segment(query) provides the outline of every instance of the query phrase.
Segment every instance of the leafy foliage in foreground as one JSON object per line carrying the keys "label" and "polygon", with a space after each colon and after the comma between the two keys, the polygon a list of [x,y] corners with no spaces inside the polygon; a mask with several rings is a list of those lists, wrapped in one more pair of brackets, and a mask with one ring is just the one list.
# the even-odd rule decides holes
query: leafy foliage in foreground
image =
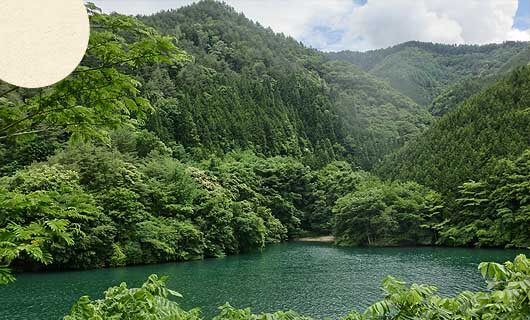
{"label": "leafy foliage in foreground", "polygon": [[503,264],[493,263],[480,263],[479,268],[482,275],[486,280],[490,291],[477,293],[466,291],[453,298],[444,298],[435,294],[437,288],[430,286],[412,284],[409,288],[403,282],[391,277],[386,278],[383,282],[385,297],[383,301],[376,303],[367,309],[364,314],[353,313],[345,318],[349,320],[370,320],[383,319],[387,320],[422,319],[428,320],[441,319],[483,319],[526,320],[530,315],[530,260],[523,255],[519,255],[513,262],[507,262]]}
{"label": "leafy foliage in foreground", "polygon": [[53,260],[52,254],[46,250],[48,245],[54,243],[68,245],[72,245],[73,243],[69,221],[62,219],[54,219],[45,221],[33,222],[26,226],[11,223],[7,227],[0,229],[0,284],[6,284],[15,280],[11,272],[10,266],[14,260],[24,256],[45,265],[50,264]]}
{"label": "leafy foliage in foreground", "polygon": [[156,30],[145,25],[135,18],[119,15],[104,15],[91,4],[89,10],[92,30],[87,51],[82,64],[66,79],[47,89],[41,90],[35,96],[20,103],[13,103],[0,96],[0,140],[13,139],[17,137],[36,133],[62,131],[69,133],[75,139],[84,139],[92,137],[105,139],[108,128],[115,128],[131,120],[130,115],[134,113],[137,119],[143,118],[152,108],[148,100],[140,96],[140,84],[130,72],[146,64],[157,64],[164,63],[172,65],[190,59],[185,53],[175,46],[173,38],[160,35]]}
{"label": "leafy foliage in foreground", "polygon": [[[453,298],[439,297],[434,286],[413,284],[409,286],[404,282],[392,277],[385,278],[383,282],[384,300],[375,303],[363,313],[353,312],[341,318],[341,320],[404,320],[408,319],[429,320],[479,319],[492,320],[527,320],[530,316],[530,260],[523,255],[519,255],[513,261],[502,264],[494,263],[481,263],[478,268],[488,284],[489,292],[473,292],[465,291]],[[65,316],[64,320],[105,319],[148,319],[159,320],[179,319],[200,320],[200,309],[185,311],[175,302],[168,298],[181,295],[165,287],[165,279],[152,274],[140,289],[128,289],[125,283],[107,290],[104,299],[92,301],[86,296],[82,297],[73,307],[70,315]],[[236,309],[227,304],[219,308],[219,314],[212,319],[217,320],[311,320],[292,311],[256,315],[251,313],[250,309]]]}
{"label": "leafy foliage in foreground", "polygon": [[181,309],[176,302],[169,300],[171,296],[181,297],[182,296],[178,293],[165,287],[166,277],[159,278],[155,275],[151,275],[141,288],[127,288],[127,284],[123,283],[119,286],[108,289],[105,293],[105,298],[101,300],[92,301],[86,296],[82,297],[72,309],[71,315],[65,316],[63,320],[76,320],[89,319],[93,320],[114,319],[146,320],[179,319],[199,319],[198,314],[198,310],[194,310],[187,312]]}

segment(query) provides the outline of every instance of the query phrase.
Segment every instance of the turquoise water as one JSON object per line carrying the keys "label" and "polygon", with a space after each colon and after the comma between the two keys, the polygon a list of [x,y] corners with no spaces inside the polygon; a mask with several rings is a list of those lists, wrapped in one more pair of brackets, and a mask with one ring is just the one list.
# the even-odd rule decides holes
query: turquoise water
{"label": "turquoise water", "polygon": [[447,295],[466,290],[486,290],[477,268],[480,261],[494,261],[501,262],[512,259],[522,251],[502,250],[437,248],[340,248],[328,244],[295,242],[271,246],[261,252],[201,261],[72,272],[38,273],[18,274],[16,283],[0,287],[0,319],[60,319],[80,296],[87,294],[94,298],[101,298],[104,289],[125,281],[131,286],[138,286],[152,273],[170,276],[169,287],[185,295],[179,301],[184,308],[201,307],[204,316],[209,317],[215,314],[217,307],[227,302],[236,307],[251,307],[253,311],[258,312],[292,309],[300,313],[318,318],[329,317],[337,318],[354,309],[363,309],[381,297],[380,282],[388,274],[408,281],[438,285],[441,294]]}

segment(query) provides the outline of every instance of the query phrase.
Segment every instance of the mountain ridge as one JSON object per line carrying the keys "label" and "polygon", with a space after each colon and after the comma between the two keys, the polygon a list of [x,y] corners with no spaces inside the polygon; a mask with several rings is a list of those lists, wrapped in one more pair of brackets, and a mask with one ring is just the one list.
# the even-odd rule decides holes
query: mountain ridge
{"label": "mountain ridge", "polygon": [[[382,79],[387,81],[400,92],[410,97],[419,104],[427,107],[453,83],[475,77],[483,77],[506,72],[517,65],[522,65],[530,61],[528,54],[529,42],[506,41],[500,44],[472,45],[452,45],[413,41],[409,41],[392,47],[364,52],[343,51],[329,54],[330,58],[336,60],[345,60],[360,66],[364,70],[377,76]],[[508,61],[519,54],[521,61],[513,62]]]}
{"label": "mountain ridge", "polygon": [[[296,132],[290,137],[269,130],[268,139],[251,138],[243,143],[237,143],[242,137],[230,139],[236,142],[235,147],[248,148],[254,146],[266,146],[268,140],[291,141],[288,148],[276,145],[255,150],[266,155],[284,154],[287,149],[295,150],[294,155],[303,155],[306,149],[316,152],[321,159],[349,159],[364,168],[369,168],[385,154],[399,146],[413,135],[422,131],[431,121],[431,117],[411,100],[378,79],[351,65],[346,66],[331,62],[325,54],[306,47],[290,37],[286,37],[249,20],[229,6],[215,1],[202,1],[192,5],[140,18],[145,22],[165,34],[177,34],[181,47],[194,56],[194,64],[183,69],[209,68],[212,73],[230,82],[244,81],[248,86],[265,85],[261,92],[277,97],[269,100],[283,104],[274,106],[259,117],[266,119],[269,114],[276,114],[283,121],[273,120],[267,126],[278,130]],[[290,96],[301,85],[311,93],[320,92],[310,100]],[[342,73],[341,67],[347,68],[352,75],[359,78],[355,81],[340,81],[336,76]],[[196,83],[191,87],[187,85],[185,79],[176,79],[173,86],[177,88],[184,83],[186,92],[195,92],[201,85]],[[209,145],[222,152],[234,147],[224,148],[207,141],[205,134],[199,133],[197,140],[203,145]],[[189,112],[193,122],[197,127],[198,108],[191,102]],[[251,100],[245,97],[244,88],[232,90],[239,100]],[[397,129],[391,118],[404,123],[408,129],[404,133]],[[243,128],[233,129],[232,122],[225,127],[223,132],[249,132]],[[261,112],[264,107],[261,100],[252,102],[254,112]],[[211,86],[201,90],[215,96]],[[222,112],[228,115],[232,113],[231,108],[224,108]],[[194,145],[193,141],[183,141],[184,145]],[[355,126],[344,119],[355,120]],[[233,100],[227,100],[228,104],[237,105]],[[383,97],[378,95],[379,91],[384,91]],[[373,119],[378,125],[370,125]],[[216,120],[217,126],[224,122]],[[249,113],[242,110],[239,114]],[[280,92],[272,93],[279,88]],[[246,133],[242,136],[253,136]],[[232,88],[237,87],[227,83]]]}

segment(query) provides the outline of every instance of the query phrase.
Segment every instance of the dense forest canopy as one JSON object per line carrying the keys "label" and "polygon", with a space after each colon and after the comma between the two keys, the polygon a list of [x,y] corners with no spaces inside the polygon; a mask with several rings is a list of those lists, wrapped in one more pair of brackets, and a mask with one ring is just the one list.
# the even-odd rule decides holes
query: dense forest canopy
{"label": "dense forest canopy", "polygon": [[[505,42],[501,44],[480,45],[451,45],[427,43],[415,41],[410,41],[393,47],[365,52],[357,52],[345,51],[329,54],[332,59],[347,61],[359,66],[364,70],[390,83],[390,85],[419,104],[432,110],[434,115],[439,115],[451,107],[464,100],[480,90],[472,90],[467,82],[476,81],[480,88],[484,88],[483,83],[487,84],[492,82],[483,80],[506,72],[515,67],[525,65],[530,61],[530,50],[527,42]],[[450,103],[445,103],[442,97],[449,98],[456,95]],[[444,103],[444,108],[435,105]]]}
{"label": "dense forest canopy", "polygon": [[527,246],[530,229],[530,183],[530,172],[528,164],[530,137],[530,66],[519,68],[493,85],[470,98],[445,115],[421,136],[387,157],[377,169],[378,174],[388,179],[414,180],[443,194],[451,212],[441,225],[449,243],[460,245],[511,246]]}
{"label": "dense forest canopy", "polygon": [[[266,156],[285,155],[305,158],[304,162],[313,167],[320,167],[332,160],[347,160],[367,170],[384,154],[396,148],[429,125],[431,118],[427,112],[388,85],[351,64],[331,62],[325,54],[306,48],[297,41],[252,22],[225,4],[205,0],[194,5],[141,18],[144,22],[155,27],[163,33],[176,36],[180,46],[194,56],[194,63],[187,65],[166,84],[176,89],[161,94],[159,119],[153,119],[152,131],[163,131],[162,135],[204,156],[204,151],[223,153],[235,148],[250,149]],[[159,70],[153,75],[146,74],[153,80],[170,71]],[[176,115],[187,119],[174,125]],[[167,132],[168,128],[175,128],[175,133]],[[177,105],[179,114],[172,111]]]}
{"label": "dense forest canopy", "polygon": [[454,193],[460,184],[471,179],[475,180],[486,178],[497,161],[504,158],[514,158],[520,155],[529,147],[530,137],[530,114],[528,108],[530,104],[530,67],[524,67],[516,70],[506,77],[469,99],[441,118],[419,138],[409,143],[401,149],[388,156],[377,170],[384,177],[414,180],[448,194]]}
{"label": "dense forest canopy", "polygon": [[9,269],[78,269],[200,259],[244,252],[308,234],[334,234],[338,243],[346,245],[436,245],[514,247],[530,247],[529,149],[530,143],[528,43],[512,42],[482,46],[455,46],[413,42],[365,53],[322,53],[255,23],[225,4],[207,0],[182,8],[142,17],[103,14],[93,5],[88,5],[93,29],[86,57],[72,76],[47,89],[27,90],[0,83],[0,283],[14,280]]}

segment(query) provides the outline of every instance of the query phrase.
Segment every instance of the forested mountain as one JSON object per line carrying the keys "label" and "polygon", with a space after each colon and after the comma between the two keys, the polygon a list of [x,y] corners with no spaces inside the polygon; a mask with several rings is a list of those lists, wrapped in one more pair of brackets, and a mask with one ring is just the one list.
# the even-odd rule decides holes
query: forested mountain
{"label": "forested mountain", "polygon": [[[173,11],[142,18],[148,23],[155,26],[164,33],[178,35],[180,46],[193,56],[194,61],[177,71],[165,69],[146,70],[141,76],[147,84],[145,88],[146,94],[153,95],[158,112],[150,121],[149,127],[160,135],[166,141],[175,141],[190,150],[195,149],[200,159],[212,152],[219,154],[238,148],[251,149],[268,156],[277,155],[289,155],[300,156],[314,151],[324,155],[334,157],[334,144],[342,139],[343,133],[331,101],[321,80],[311,69],[304,67],[320,57],[292,39],[274,35],[272,31],[259,27],[228,6],[211,1],[207,1]],[[168,86],[174,90],[160,90]]]}
{"label": "forested mountain", "polygon": [[156,95],[157,114],[148,126],[166,141],[174,141],[204,155],[209,152],[223,153],[235,148],[250,149],[267,156],[282,155],[303,156],[311,166],[321,166],[333,159],[347,159],[364,168],[368,168],[383,155],[418,133],[431,122],[427,112],[383,82],[348,63],[328,62],[327,56],[317,51],[306,48],[297,41],[252,22],[227,5],[212,1],[202,1],[194,5],[141,18],[144,22],[155,27],[163,33],[177,36],[180,46],[194,57],[194,62],[185,66],[182,70],[160,69],[149,70],[142,74],[149,95]]}
{"label": "forested mountain", "polygon": [[321,66],[322,76],[330,88],[330,95],[339,115],[343,129],[346,133],[344,144],[349,160],[364,169],[370,169],[385,155],[401,146],[407,141],[418,135],[431,124],[432,118],[428,111],[393,89],[389,85],[373,76],[360,70],[355,66],[349,63],[341,61],[329,61]]}
{"label": "forested mountain", "polygon": [[[364,70],[376,76],[389,82],[393,87],[419,104],[433,110],[435,115],[440,115],[448,106],[441,107],[440,95],[447,97],[456,94],[454,101],[460,102],[464,100],[460,98],[466,90],[465,98],[479,91],[474,88],[482,81],[476,80],[506,72],[516,66],[524,65],[530,62],[530,53],[527,42],[509,42],[479,46],[475,45],[450,45],[426,43],[415,41],[411,41],[388,48],[365,52],[357,52],[345,51],[329,54],[332,59],[348,61],[359,66]],[[477,84],[468,84],[467,81],[477,81]],[[436,106],[431,106],[434,101]]]}
{"label": "forested mountain", "polygon": [[378,174],[388,179],[413,180],[440,192],[445,197],[445,205],[448,210],[445,216],[435,228],[439,228],[442,242],[452,245],[503,246],[527,246],[529,242],[530,228],[530,218],[528,214],[530,207],[530,153],[530,66],[518,68],[489,87],[471,97],[441,118],[421,136],[387,157],[377,169]]}
{"label": "forested mountain", "polygon": [[497,160],[504,158],[513,158],[519,156],[530,144],[530,66],[520,68],[488,88],[470,98],[440,119],[420,137],[386,158],[378,170],[382,176],[395,179],[413,180],[448,194],[454,193],[459,185],[471,179],[478,180],[486,177],[491,171]]}
{"label": "forested mountain", "polygon": [[435,98],[430,107],[431,113],[435,116],[441,116],[454,108],[468,98],[501,79],[518,66],[524,66],[530,63],[530,48],[528,45],[527,47],[514,56],[510,57],[506,63],[489,75],[475,76],[468,76],[450,85],[439,95]]}

